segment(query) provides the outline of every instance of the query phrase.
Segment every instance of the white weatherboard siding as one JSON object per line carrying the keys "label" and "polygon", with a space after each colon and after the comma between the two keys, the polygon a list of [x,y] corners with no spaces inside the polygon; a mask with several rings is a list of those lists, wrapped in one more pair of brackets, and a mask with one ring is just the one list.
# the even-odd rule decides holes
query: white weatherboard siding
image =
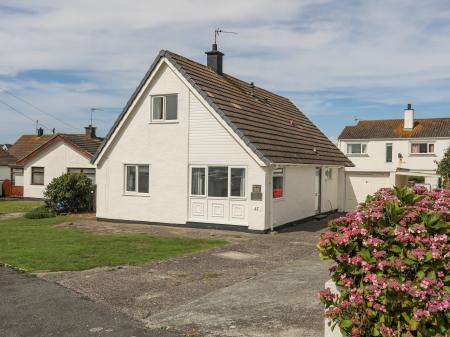
{"label": "white weatherboard siding", "polygon": [[[99,187],[97,197],[97,217],[115,219],[184,224],[187,218],[188,190],[188,129],[189,107],[189,90],[171,69],[163,65],[151,82],[144,90],[140,99],[134,107],[124,124],[114,139],[112,146],[106,152],[97,169],[97,182]],[[150,95],[168,94],[166,93],[178,93],[178,123],[150,123]],[[150,164],[150,174],[149,195],[126,195],[124,185],[125,181],[124,164]]]}
{"label": "white weatherboard siding", "polygon": [[[91,164],[88,158],[84,156],[62,141],[57,141],[27,161],[24,167],[24,197],[35,198],[42,198],[44,197],[43,193],[48,183],[49,183],[55,178],[67,172],[67,168],[95,168],[95,166]],[[44,167],[44,185],[31,185],[31,177],[32,167]]]}
{"label": "white weatherboard siding", "polygon": [[225,207],[225,218],[229,219],[221,222],[226,223],[242,225],[248,225],[250,229],[261,230],[266,229],[265,220],[265,201],[266,193],[263,193],[263,200],[259,201],[250,201],[250,193],[253,185],[260,185],[263,192],[265,188],[265,172],[263,168],[257,164],[247,151],[243,149],[233,137],[192,93],[190,96],[190,110],[189,153],[189,161],[190,165],[203,165],[236,166],[246,168],[246,175],[245,198],[227,198],[228,200],[219,201],[204,200],[209,198],[190,197],[190,207],[196,206],[205,211],[205,214],[197,217],[196,219],[190,216],[191,220],[196,220],[201,221],[207,217],[207,212],[211,210],[211,202],[216,203],[216,207]]}

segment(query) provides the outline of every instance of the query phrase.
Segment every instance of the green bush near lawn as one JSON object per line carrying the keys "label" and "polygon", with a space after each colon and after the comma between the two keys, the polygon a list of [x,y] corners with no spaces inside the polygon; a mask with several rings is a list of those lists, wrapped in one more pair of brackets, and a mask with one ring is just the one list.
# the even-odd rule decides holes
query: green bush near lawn
{"label": "green bush near lawn", "polygon": [[82,230],[53,227],[57,224],[69,221],[76,221],[76,219],[68,217],[56,217],[34,220],[24,218],[0,221],[0,261],[28,271],[44,270],[49,271],[82,270],[104,266],[129,265],[136,265],[155,260],[160,260],[195,252],[226,244],[226,241],[179,237],[168,237],[152,236],[144,234],[116,234],[104,235]]}
{"label": "green bush near lawn", "polygon": [[55,217],[56,215],[54,211],[46,207],[42,206],[34,209],[28,212],[24,215],[25,218],[30,219],[41,219],[46,218]]}

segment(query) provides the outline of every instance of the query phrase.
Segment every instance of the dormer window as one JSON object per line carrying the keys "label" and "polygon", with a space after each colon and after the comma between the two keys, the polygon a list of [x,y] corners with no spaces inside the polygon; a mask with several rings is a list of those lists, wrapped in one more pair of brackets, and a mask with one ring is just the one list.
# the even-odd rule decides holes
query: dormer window
{"label": "dormer window", "polygon": [[363,143],[350,143],[352,144],[347,144],[347,154],[367,154],[367,144]]}
{"label": "dormer window", "polygon": [[176,94],[170,94],[168,95],[159,95],[151,97],[152,119],[153,122],[177,121],[178,117],[178,103],[177,105],[178,95]]}

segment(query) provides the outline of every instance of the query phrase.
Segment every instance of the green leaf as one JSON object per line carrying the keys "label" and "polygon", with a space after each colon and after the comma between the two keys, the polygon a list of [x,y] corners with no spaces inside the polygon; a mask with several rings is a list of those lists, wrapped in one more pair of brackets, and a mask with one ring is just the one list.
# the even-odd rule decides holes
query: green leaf
{"label": "green leaf", "polygon": [[412,319],[409,322],[409,329],[413,331],[417,330],[419,323],[419,321]]}

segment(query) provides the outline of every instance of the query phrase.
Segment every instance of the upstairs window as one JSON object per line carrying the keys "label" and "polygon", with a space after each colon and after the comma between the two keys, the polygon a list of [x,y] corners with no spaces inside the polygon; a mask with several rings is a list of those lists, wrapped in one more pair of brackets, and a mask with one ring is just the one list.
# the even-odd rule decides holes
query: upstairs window
{"label": "upstairs window", "polygon": [[279,169],[275,169],[273,172],[273,198],[276,199],[282,198],[284,195],[284,170],[285,169],[281,168]]}
{"label": "upstairs window", "polygon": [[428,153],[433,154],[435,151],[434,147],[434,143],[412,143],[411,146],[411,153],[414,154],[426,154]]}
{"label": "upstairs window", "polygon": [[44,185],[44,167],[32,167],[31,170],[31,184],[34,185]]}
{"label": "upstairs window", "polygon": [[178,105],[177,103],[178,99],[178,94],[171,94],[169,95],[164,95],[152,96],[151,102],[152,114],[152,121],[158,122],[159,121],[163,122],[166,121],[176,121],[178,118],[178,111],[177,113]]}
{"label": "upstairs window", "polygon": [[149,194],[149,165],[125,165],[126,182],[125,187],[126,192],[131,193]]}
{"label": "upstairs window", "polygon": [[386,162],[388,163],[392,163],[393,157],[393,144],[391,143],[386,143]]}
{"label": "upstairs window", "polygon": [[347,144],[347,154],[366,154],[367,152],[367,144],[363,143],[353,143],[351,144]]}

